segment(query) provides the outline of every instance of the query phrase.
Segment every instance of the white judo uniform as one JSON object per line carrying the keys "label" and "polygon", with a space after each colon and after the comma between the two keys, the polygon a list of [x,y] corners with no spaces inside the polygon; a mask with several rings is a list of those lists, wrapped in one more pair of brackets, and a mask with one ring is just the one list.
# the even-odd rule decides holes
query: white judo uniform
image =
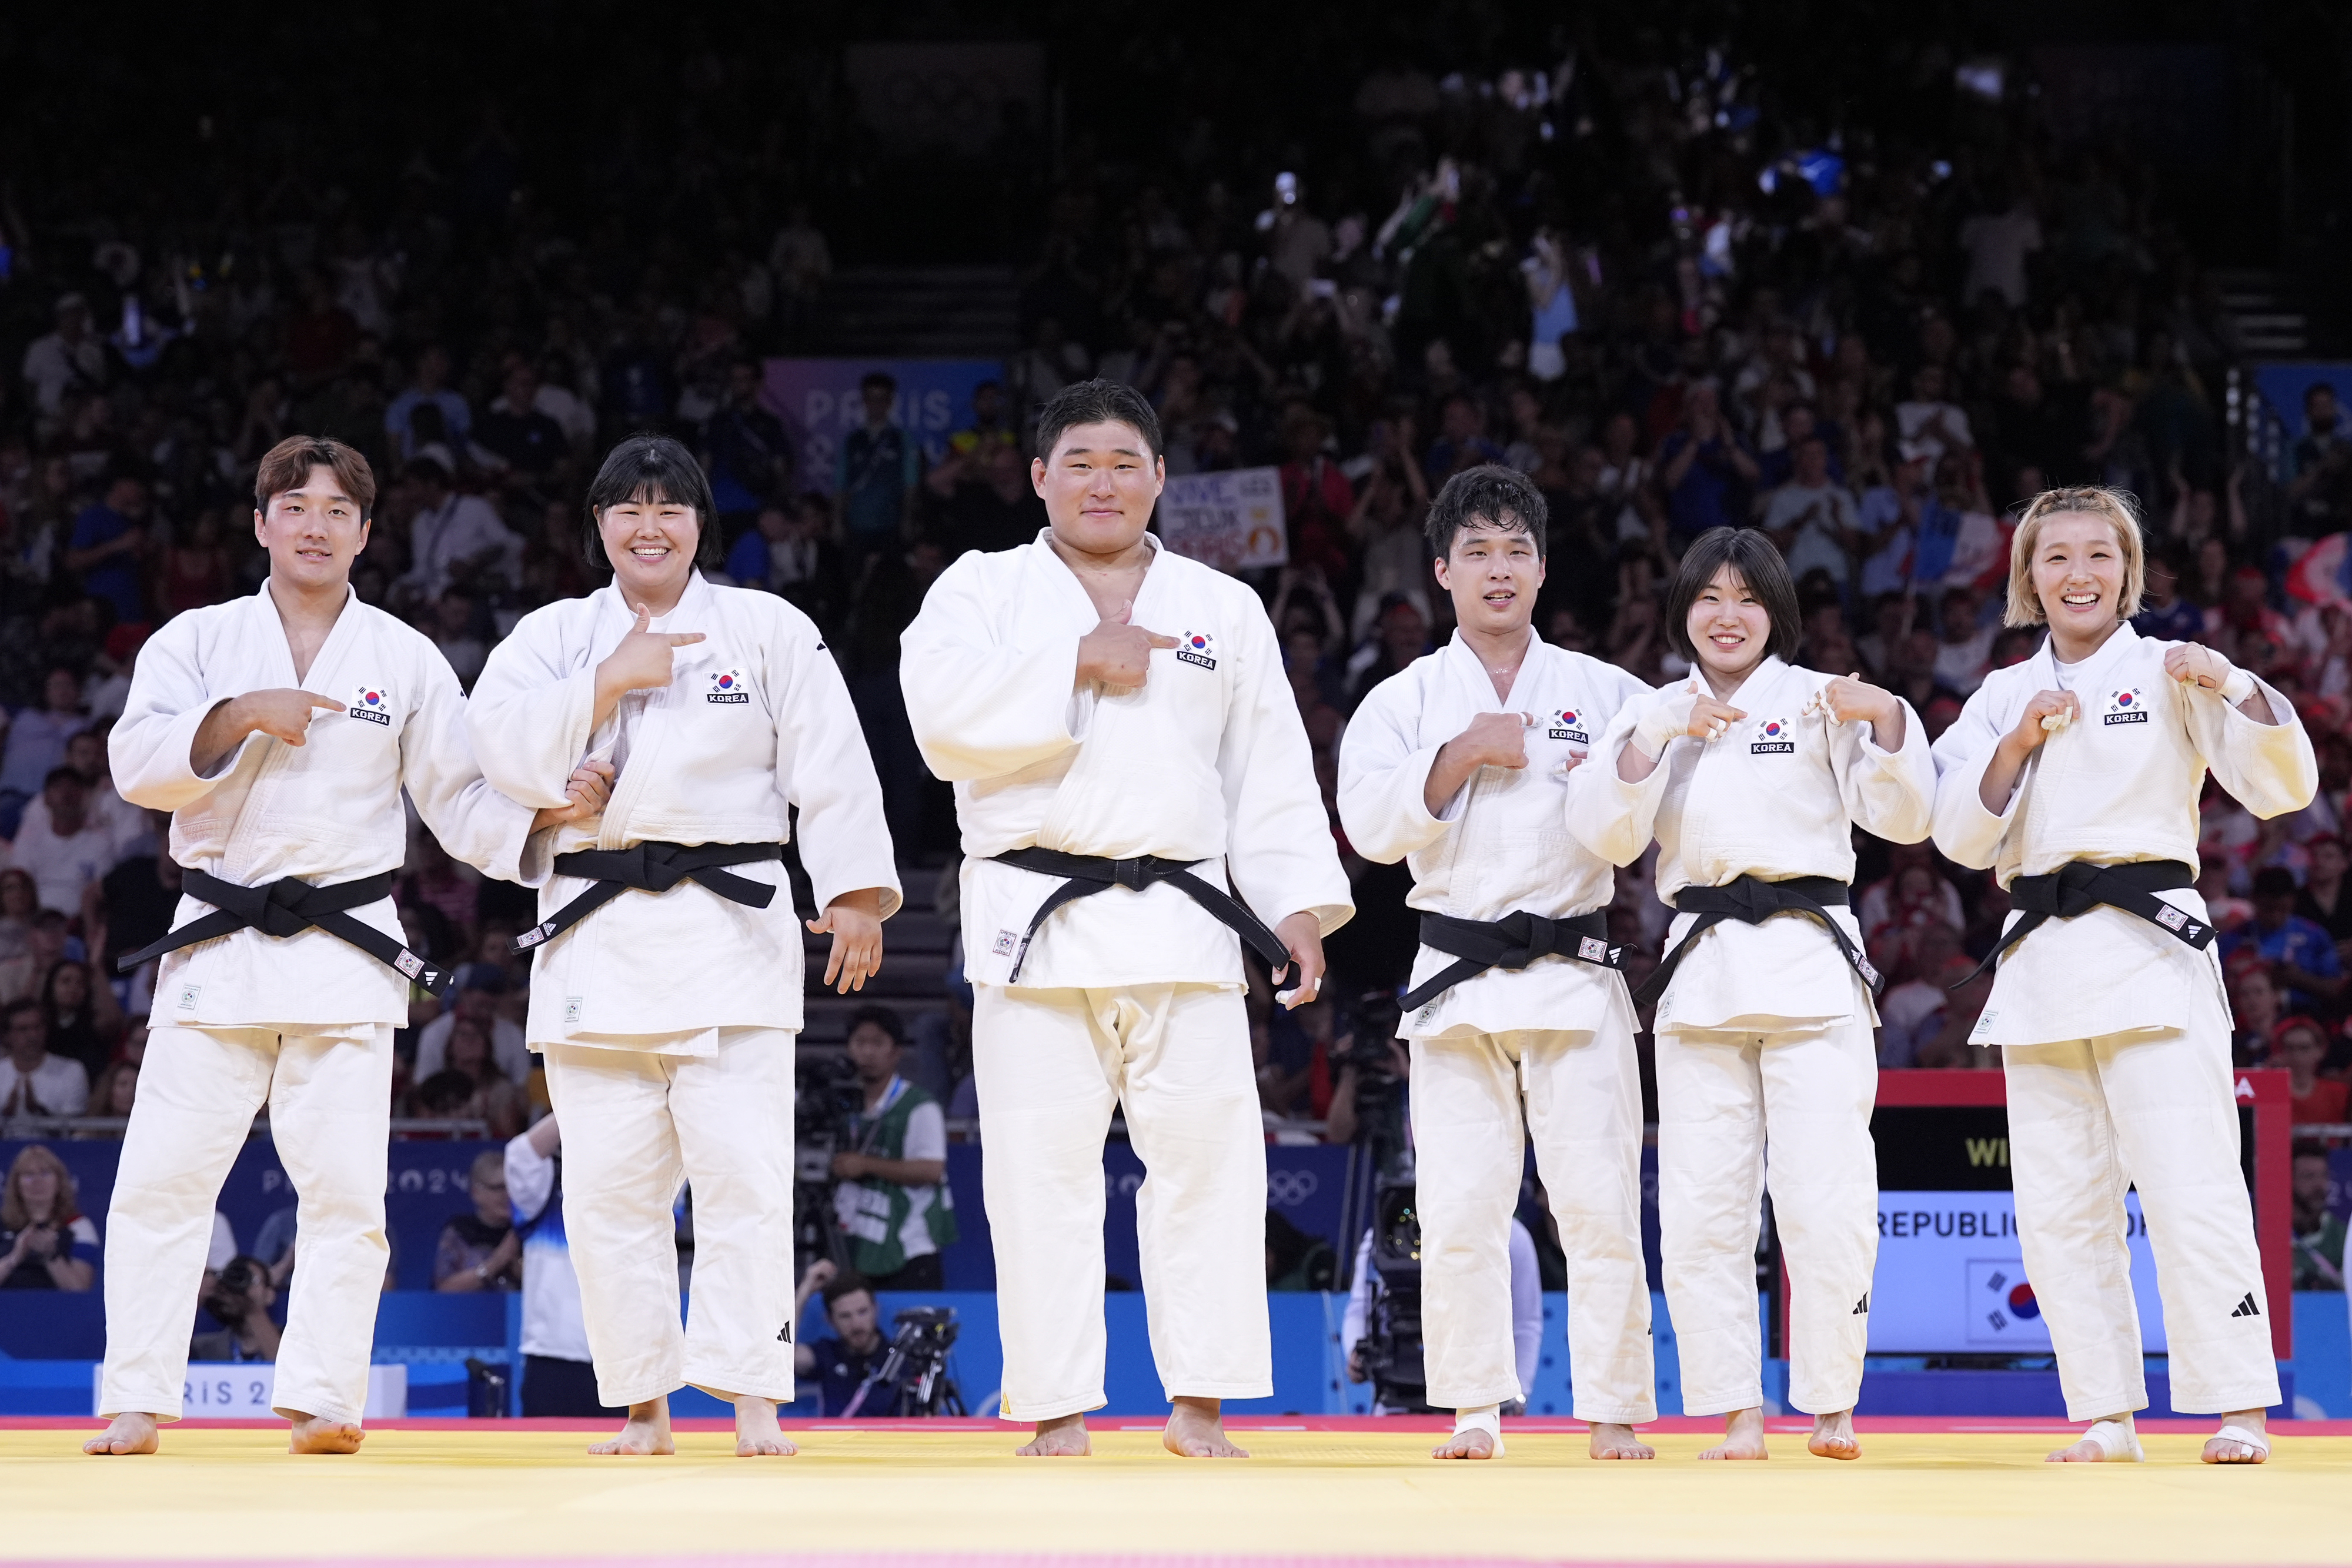
{"label": "white judo uniform", "polygon": [[[1754,1263],[1761,1187],[1769,1183],[1790,1283],[1790,1404],[1814,1415],[1850,1410],[1859,1394],[1877,1239],[1875,1150],[1868,1129],[1876,1091],[1875,1011],[1869,991],[1815,916],[1786,911],[1754,925],[1727,919],[1702,935],[1659,999],[1655,1018],[1663,1279],[1680,1352],[1685,1414],[1719,1415],[1761,1405],[1761,1352]],[[1923,726],[1906,706],[1903,747],[1884,750],[1863,721],[1840,725],[1808,706],[1831,677],[1766,656],[1729,702],[1748,716],[1717,739],[1674,738],[1643,782],[1622,782],[1616,761],[1650,704],[1625,707],[1570,782],[1569,825],[1587,849],[1622,865],[1658,841],[1657,893],[1669,904],[1683,888],[1724,886],[1744,874],[1765,880],[1853,876],[1853,827],[1900,843],[1924,840],[1931,828],[1935,772]],[[1863,937],[1849,906],[1829,911],[1858,950]],[[1670,953],[1699,917],[1678,913],[1665,940]],[[1673,703],[1685,688],[1680,682],[1650,700]]]}
{"label": "white judo uniform", "polygon": [[1181,648],[1152,653],[1149,681],[1139,688],[1077,687],[1076,646],[1101,617],[1043,535],[1012,551],[966,554],[940,577],[902,639],[901,676],[913,732],[933,773],[953,783],[964,852],[961,895],[966,960],[975,988],[974,1072],[986,1152],[982,1182],[997,1260],[1005,1418],[1038,1422],[1104,1405],[1103,1141],[1118,1105],[1148,1177],[1137,1195],[1142,1277],[1154,1356],[1169,1397],[1264,1397],[1273,1390],[1263,1255],[1266,1173],[1237,936],[1176,886],[1114,887],[1055,912],[1027,948],[1017,987],[1008,983],[1023,933],[1059,881],[986,858],[1031,844],[1075,854],[1182,860],[1215,887],[1230,885],[1266,925],[1311,910],[1327,934],[1354,913],[1273,631],[1257,597],[1244,584],[1159,547],[1130,612],[1133,623],[1181,638]]}
{"label": "white judo uniform", "polygon": [[[2146,1406],[2144,1364],[2125,1236],[2125,1190],[2137,1185],[2159,1272],[2174,1409],[2202,1413],[2267,1407],[2280,1399],[2269,1312],[2243,1174],[2231,1061],[2231,1021],[2216,947],[2200,952],[2145,918],[2105,905],[2042,925],[2007,951],[1970,1040],[2002,1048],[2007,1078],[2012,1181],[2025,1270],[2049,1327],[2071,1419],[2095,1419]],[[2024,664],[1993,672],[1934,749],[1938,768],[1936,843],[1959,864],[1992,868],[2002,886],[2084,860],[2103,865],[2170,860],[2198,868],[2199,800],[2207,772],[2252,813],[2267,819],[2306,807],[2318,789],[2314,748],[2299,719],[2277,691],[2257,682],[2279,724],[2263,725],[2229,706],[2218,692],[2177,683],[2162,667],[2170,643],[2142,638],[2126,623],[2088,661],[2061,667],[2046,644]],[[1985,810],[1979,786],[2000,741],[2042,690],[2074,692],[2081,715],[2038,747],[2001,814]],[[2188,884],[2157,896],[2195,923],[2208,919],[2203,899]]]}
{"label": "white judo uniform", "polygon": [[[1569,1332],[1576,1416],[1590,1422],[1633,1423],[1655,1418],[1649,1301],[1640,1230],[1642,1114],[1634,1013],[1622,976],[1608,967],[1553,954],[1516,970],[1492,968],[1452,986],[1403,1020],[1412,1056],[1412,1113],[1423,1261],[1422,1304],[1428,1396],[1436,1406],[1468,1410],[1527,1397],[1514,1354],[1509,1246],[1528,1131],[1568,1260]],[[1446,646],[1377,685],[1351,720],[1339,753],[1339,810],[1351,845],[1372,861],[1408,860],[1414,875],[1412,908],[1472,920],[1495,921],[1518,911],[1559,919],[1607,909],[1613,894],[1613,866],[1576,843],[1564,821],[1570,765],[1627,705],[1646,706],[1652,688],[1621,669],[1534,639],[1507,698],[1498,702],[1483,663],[1457,634]],[[1429,814],[1423,793],[1440,748],[1483,712],[1529,713],[1525,769],[1482,768],[1438,817]],[[1423,945],[1412,973],[1416,987],[1455,960]]]}
{"label": "white judo uniform", "polygon": [[[793,1050],[803,1021],[803,933],[781,860],[728,866],[727,874],[777,890],[764,910],[731,901],[691,880],[657,893],[628,889],[538,947],[525,1034],[543,1056],[566,1154],[566,1225],[604,1405],[641,1404],[688,1383],[717,1396],[792,1400]],[[487,776],[521,801],[550,806],[583,758],[610,759],[617,773],[604,816],[544,833],[530,846],[543,922],[594,883],[550,871],[556,854],[647,844],[783,844],[798,808],[801,853],[819,908],[849,891],[881,887],[886,918],[901,902],[878,784],[840,672],[814,624],[789,602],[766,593],[711,584],[697,573],[655,631],[702,632],[707,641],[677,648],[667,686],[629,693],[602,727],[593,725],[596,669],[635,622],[614,587],[531,612],[493,652],[469,703],[468,720]],[[681,1331],[672,1207],[682,1177],[692,1185],[697,1239],[690,1322]]]}
{"label": "white judo uniform", "polygon": [[[406,1023],[410,981],[378,958],[316,927],[282,939],[249,928],[165,954],[160,963],[144,1062],[110,1207],[105,1278],[108,1338],[100,1410],[180,1417],[193,1305],[205,1262],[217,1193],[265,1102],[270,1107],[272,1139],[295,1189],[301,1250],[274,1391],[278,1409],[356,1422],[363,1412],[375,1315],[388,1255],[384,1218],[394,1031]],[[448,852],[499,878],[516,881],[533,810],[499,794],[478,773],[465,733],[463,695],[447,663],[424,635],[352,596],[303,678],[297,680],[285,629],[267,587],[248,597],[173,617],[142,647],[123,716],[109,737],[112,774],[126,800],[173,813],[169,852],[177,863],[248,888],[290,877],[325,887],[395,870],[406,856],[403,789]],[[191,747],[205,718],[221,700],[264,689],[299,687],[344,702],[343,712],[319,711],[298,748],[257,731],[207,776],[191,769]],[[349,913],[399,943],[402,931],[389,895]],[[180,901],[175,928],[213,912],[193,895]]]}

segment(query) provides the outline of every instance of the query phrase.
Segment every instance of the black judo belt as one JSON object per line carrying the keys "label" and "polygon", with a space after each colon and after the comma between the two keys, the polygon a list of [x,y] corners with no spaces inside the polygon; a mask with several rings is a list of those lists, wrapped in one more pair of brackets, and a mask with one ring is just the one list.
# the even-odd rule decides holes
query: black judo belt
{"label": "black judo belt", "polygon": [[2200,952],[2210,946],[2216,928],[2155,895],[2159,892],[2192,888],[2196,875],[2188,864],[2175,861],[2149,861],[2102,866],[2076,860],[2050,874],[2017,876],[2009,887],[2012,907],[2023,913],[1974,971],[1950,989],[1958,989],[1996,967],[2011,947],[2051,918],[2072,919],[2101,905],[2117,908],[2151,923]]}
{"label": "black judo belt", "polygon": [[1773,881],[1743,874],[1725,886],[1685,886],[1674,900],[1676,909],[1700,917],[1633,996],[1637,1003],[1654,1003],[1695,943],[1709,929],[1728,918],[1757,925],[1773,915],[1793,910],[1811,915],[1826,929],[1844,958],[1875,996],[1885,978],[1829,913],[1830,905],[1843,906],[1851,902],[1848,884],[1828,877],[1800,877]]}
{"label": "black judo belt", "polygon": [[345,883],[320,886],[289,876],[261,886],[246,887],[191,868],[183,873],[183,892],[215,907],[213,912],[173,931],[144,947],[118,960],[118,971],[127,973],[163,953],[250,928],[284,940],[314,926],[375,957],[414,983],[446,999],[453,988],[454,974],[413,953],[403,943],[350,915],[348,911],[389,897],[396,873],[390,871]]}
{"label": "black judo belt", "polygon": [[555,856],[552,870],[562,875],[593,879],[595,883],[550,917],[515,937],[509,951],[519,956],[548,942],[625,891],[660,893],[689,880],[736,904],[764,910],[773,902],[775,886],[730,873],[725,867],[784,859],[784,846],[778,843],[720,843],[692,845],[650,840],[623,851],[582,850]]}
{"label": "black judo belt", "polygon": [[990,858],[1016,868],[1066,879],[1039,906],[1020,940],[1005,984],[1016,984],[1032,939],[1049,915],[1070,903],[1118,886],[1139,891],[1160,882],[1178,887],[1236,935],[1276,971],[1290,964],[1290,956],[1278,936],[1241,901],[1192,873],[1191,862],[1150,856],[1123,859],[1078,855],[1033,846],[1006,852]]}
{"label": "black judo belt", "polygon": [[1457,959],[1404,995],[1399,1005],[1406,1013],[1419,1008],[1446,990],[1490,968],[1522,969],[1541,956],[1558,956],[1612,969],[1623,969],[1623,948],[1609,942],[1605,910],[1571,917],[1545,917],[1519,910],[1496,921],[1478,921],[1424,912],[1419,925],[1420,943]]}

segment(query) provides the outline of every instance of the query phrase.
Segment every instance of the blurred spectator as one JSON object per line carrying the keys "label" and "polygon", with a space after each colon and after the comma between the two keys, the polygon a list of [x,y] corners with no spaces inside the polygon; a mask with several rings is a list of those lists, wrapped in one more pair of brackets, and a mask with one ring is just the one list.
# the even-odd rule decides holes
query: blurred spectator
{"label": "blurred spectator", "polygon": [[146,484],[135,476],[123,474],[109,483],[103,501],[87,508],[75,517],[63,566],[78,579],[82,591],[110,604],[119,622],[142,622],[146,616],[146,597],[142,584],[140,557],[147,550],[150,499]]}
{"label": "blurred spectator", "polygon": [[186,611],[221,602],[231,597],[234,589],[229,554],[224,545],[222,512],[216,507],[202,508],[184,532],[174,537],[163,557],[163,572],[155,591],[158,622]]}
{"label": "blurred spectator", "polygon": [[18,1116],[77,1116],[84,1113],[89,1095],[89,1075],[82,1063],[71,1058],[52,1056],[47,1050],[47,1030],[42,1003],[27,998],[8,1003],[0,1012],[0,1021],[5,1021],[5,1061],[0,1062],[0,1120]]}
{"label": "blurred spectator", "polygon": [[439,344],[429,344],[417,354],[412,383],[386,406],[383,425],[401,458],[413,458],[416,455],[415,414],[420,405],[435,408],[445,439],[461,445],[468,440],[472,430],[471,410],[463,395],[446,385],[451,368],[449,352]]}
{"label": "blurred spectator", "polygon": [[878,1307],[873,1286],[858,1273],[839,1271],[829,1260],[820,1259],[809,1265],[795,1293],[794,1322],[799,1322],[811,1293],[821,1291],[826,1317],[834,1333],[794,1346],[795,1375],[818,1379],[821,1416],[839,1416],[848,1409],[867,1376],[877,1368],[889,1348],[879,1325]]}
{"label": "blurred spectator", "polygon": [[40,906],[36,884],[30,874],[14,865],[0,869],[0,965],[17,958],[29,951],[35,917]]}
{"label": "blurred spectator", "polygon": [[135,1102],[140,1063],[126,1060],[118,1060],[105,1069],[93,1085],[84,1114],[94,1117],[127,1119]]}
{"label": "blurred spectator", "polygon": [[2332,1206],[2335,1185],[2326,1147],[2319,1142],[2298,1140],[2294,1146],[2292,1184],[2294,1254],[2292,1289],[2297,1292],[2310,1291],[2342,1291],[2346,1226]]}
{"label": "blurred spectator", "polygon": [[202,1306],[221,1327],[192,1336],[188,1359],[200,1363],[273,1363],[277,1358],[284,1333],[271,1313],[278,1296],[268,1267],[257,1258],[238,1255],[219,1271],[204,1295]]}
{"label": "blurred spectator", "polygon": [[40,993],[48,1055],[80,1063],[93,1082],[111,1061],[122,1033],[123,1011],[110,987],[95,980],[88,964],[67,960],[53,966]]}
{"label": "blurred spectator", "polygon": [[864,422],[842,436],[835,459],[835,491],[849,578],[858,584],[871,562],[894,553],[912,521],[911,511],[920,476],[921,453],[915,440],[891,417],[898,387],[894,378],[879,371],[867,373],[860,386]]}
{"label": "blurred spectator", "polygon": [[503,1158],[513,1224],[522,1238],[521,1411],[525,1416],[619,1416],[625,1410],[601,1406],[583,1319],[577,1275],[570,1260],[563,1222],[559,1126],[552,1113],[507,1143]]}
{"label": "blurred spectator", "polygon": [[509,988],[503,975],[483,965],[467,966],[454,1005],[419,1030],[413,1072],[419,1082],[453,1064],[448,1042],[460,1019],[482,1033],[488,1043],[491,1059],[506,1081],[518,1082],[530,1075],[531,1060],[522,1026],[500,1015],[499,1007]]}
{"label": "blurred spectator", "polygon": [[89,813],[89,786],[75,769],[62,766],[52,770],[44,781],[40,802],[45,809],[38,818],[23,821],[11,848],[16,864],[34,877],[41,906],[79,915],[85,896],[116,864],[120,857],[110,828]]}
{"label": "blurred spectator", "polygon": [[562,424],[538,407],[539,372],[528,358],[517,354],[509,363],[503,377],[501,393],[486,411],[475,440],[514,476],[528,481],[541,479],[568,455],[568,440]]}
{"label": "blurred spectator", "polygon": [[[152,852],[134,853],[116,864],[100,882],[98,909],[103,925],[104,950],[97,955],[101,975],[114,975],[116,960],[124,954],[140,950],[169,931],[181,896],[182,869],[159,849]],[[161,823],[146,841],[159,845],[168,840],[168,826]],[[5,890],[0,890],[0,909],[5,906]]]}
{"label": "blurred spectator", "polygon": [[55,419],[63,413],[67,393],[101,389],[106,382],[107,361],[103,343],[90,329],[90,313],[84,297],[77,291],[59,295],[53,307],[53,330],[30,343],[23,358],[21,374],[32,392],[36,409],[46,419]]}
{"label": "blurred spectator", "polygon": [[1738,525],[1747,519],[1748,488],[1759,479],[1760,469],[1744,442],[1727,427],[1721,415],[1716,387],[1704,382],[1690,386],[1685,393],[1681,423],[1659,444],[1656,458],[1660,486],[1664,490],[1672,538],[1679,548],[1714,527]]}
{"label": "blurred spectator", "polygon": [[492,503],[479,496],[460,493],[452,487],[450,467],[432,456],[420,456],[410,463],[404,474],[420,504],[410,523],[410,568],[403,582],[422,600],[438,600],[453,583],[476,590],[519,581],[524,540],[509,529]]}
{"label": "blurred spectator", "polygon": [[1766,497],[1759,526],[1771,535],[1788,561],[1792,577],[1800,579],[1816,567],[1827,570],[1842,589],[1850,580],[1849,549],[1859,537],[1857,505],[1852,494],[1830,476],[1828,443],[1818,436],[1810,436],[1797,445],[1790,478]]}
{"label": "blurred spectator", "polygon": [[449,925],[457,941],[451,947],[436,949],[436,956],[448,956],[457,944],[462,944],[477,923],[479,905],[479,883],[458,866],[428,831],[415,836],[410,871],[398,885],[395,893],[400,903],[429,904]]}
{"label": "blurred spectator", "polygon": [[2325,928],[2293,913],[2300,892],[2292,871],[2281,866],[2266,866],[2255,873],[2252,883],[2253,919],[2223,934],[2220,944],[2225,966],[2241,950],[2255,952],[2271,966],[2273,981],[2284,989],[2284,1006],[2297,1010],[2332,1009],[2345,989],[2345,973],[2334,942]]}
{"label": "blurred spectator", "polygon": [[741,358],[729,365],[725,401],[706,423],[703,442],[714,500],[725,537],[732,538],[743,529],[761,508],[782,504],[788,497],[793,465],[792,442],[782,424],[761,402],[761,365],[756,359]]}
{"label": "blurred spectator", "polygon": [[70,666],[53,665],[43,679],[43,707],[16,710],[7,727],[5,754],[0,754],[0,837],[15,838],[26,803],[41,791],[48,776],[64,763],[68,741],[89,723],[82,710],[79,680]]}
{"label": "blurred spectator", "polygon": [[886,1007],[867,1005],[853,1013],[845,1044],[862,1092],[861,1107],[849,1126],[854,1145],[833,1155],[836,1218],[850,1244],[850,1262],[879,1290],[940,1289],[944,1285],[940,1250],[959,1238],[951,1191],[945,1181],[947,1148],[943,1111],[935,1098],[898,1073],[906,1036],[897,1013]]}
{"label": "blurred spectator", "polygon": [[45,1145],[32,1144],[20,1150],[10,1166],[0,1197],[0,1289],[86,1291],[92,1288],[100,1252],[98,1229],[78,1208],[75,1180],[62,1160]]}
{"label": "blurred spectator", "polygon": [[2250,950],[2235,961],[2225,964],[2226,993],[2235,1027],[2232,1035],[2233,1063],[2241,1067],[2263,1064],[2270,1053],[2273,1034],[2282,1015],[2279,994],[2272,979],[2269,966]]}
{"label": "blurred spectator", "polygon": [[521,1242],[515,1228],[508,1194],[505,1153],[498,1148],[478,1155],[469,1171],[468,1192],[475,1207],[473,1213],[456,1216],[444,1228],[436,1244],[433,1270],[433,1288],[438,1291],[519,1291],[522,1284]]}
{"label": "blurred spectator", "polygon": [[2347,1090],[2352,1088],[2339,1079],[2319,1077],[2319,1070],[2328,1051],[2327,1033],[2315,1019],[2298,1015],[2283,1020],[2274,1030],[2268,1065],[2287,1071],[2292,1103],[2291,1122],[2296,1126],[2346,1124]]}
{"label": "blurred spectator", "polygon": [[2331,382],[2320,381],[2308,387],[2304,395],[2305,434],[2296,441],[2294,451],[2294,473],[2285,496],[2293,510],[2294,533],[2315,539],[2352,528],[2352,442],[2343,429],[2337,391]]}
{"label": "blurred spectator", "polygon": [[[85,815],[104,832],[110,846],[110,864],[153,844],[156,824],[168,825],[168,815],[150,813],[125,802],[114,788],[107,758],[105,738],[98,730],[79,730],[68,740],[62,765],[79,776],[85,785]],[[37,796],[26,803],[18,829],[20,844],[24,833],[37,829],[54,833],[54,825],[44,798]]]}

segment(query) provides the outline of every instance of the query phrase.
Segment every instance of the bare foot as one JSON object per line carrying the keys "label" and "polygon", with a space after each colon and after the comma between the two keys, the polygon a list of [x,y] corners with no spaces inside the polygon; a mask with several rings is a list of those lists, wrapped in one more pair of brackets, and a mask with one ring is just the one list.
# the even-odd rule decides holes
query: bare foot
{"label": "bare foot", "polygon": [[2095,1463],[2139,1460],[2141,1457],[2126,1415],[2103,1418],[2093,1423],[2091,1430],[2074,1443],[2046,1454],[2045,1463]]}
{"label": "bare foot", "polygon": [[1087,1457],[1091,1450],[1083,1414],[1074,1414],[1037,1423],[1031,1441],[1015,1451],[1018,1457]]}
{"label": "bare foot", "polygon": [[1223,1429],[1220,1399],[1181,1396],[1173,1399],[1171,1413],[1163,1433],[1163,1446],[1173,1454],[1192,1458],[1249,1458],[1247,1452],[1233,1443]]}
{"label": "bare foot", "polygon": [[358,1423],[296,1412],[291,1415],[289,1451],[293,1454],[351,1454],[358,1451],[366,1435]]}
{"label": "bare foot", "polygon": [[1590,1458],[1598,1460],[1645,1460],[1654,1458],[1656,1450],[1642,1441],[1633,1426],[1614,1423],[1591,1423],[1590,1427]]}
{"label": "bare foot", "polygon": [[1433,1457],[1441,1459],[1487,1459],[1495,1457],[1496,1445],[1492,1435],[1479,1427],[1469,1427],[1454,1434],[1444,1443],[1433,1450]]}
{"label": "bare foot", "polygon": [[651,1456],[675,1453],[667,1396],[653,1400],[631,1405],[623,1428],[614,1438],[591,1445],[587,1451],[593,1455]]}
{"label": "bare foot", "polygon": [[1852,1425],[1852,1412],[1848,1410],[1827,1415],[1816,1415],[1814,1431],[1808,1441],[1809,1451],[1816,1457],[1850,1461],[1860,1457],[1860,1448]]}
{"label": "bare foot", "polygon": [[2235,1435],[2217,1435],[2206,1442],[2200,1455],[2202,1462],[2210,1464],[2263,1464],[2267,1459],[2265,1413],[2263,1409],[2229,1413],[2222,1417],[2223,1433],[2234,1427],[2252,1437],[2264,1439],[2263,1443],[2249,1442]]}
{"label": "bare foot", "polygon": [[88,1454],[115,1456],[156,1454],[160,1447],[158,1425],[152,1414],[125,1412],[113,1416],[105,1433],[83,1444],[83,1451]]}
{"label": "bare foot", "polygon": [[1768,1459],[1763,1416],[1760,1407],[1733,1412],[1727,1416],[1726,1437],[1724,1443],[1700,1452],[1700,1459],[1745,1460]]}
{"label": "bare foot", "polygon": [[776,1401],[744,1395],[734,1401],[738,1457],[790,1456],[798,1453],[795,1445],[782,1436],[779,1426]]}

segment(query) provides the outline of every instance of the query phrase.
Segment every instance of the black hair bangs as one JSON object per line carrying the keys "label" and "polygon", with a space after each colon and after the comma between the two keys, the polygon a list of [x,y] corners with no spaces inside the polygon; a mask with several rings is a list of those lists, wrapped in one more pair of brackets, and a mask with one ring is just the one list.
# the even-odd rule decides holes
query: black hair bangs
{"label": "black hair bangs", "polygon": [[722,560],[722,545],[709,479],[689,449],[672,437],[643,433],[625,440],[609,453],[587,489],[583,550],[591,568],[608,570],[611,564],[604,546],[599,521],[602,512],[620,505],[678,505],[694,510],[698,529],[696,565],[707,570],[716,569]]}

